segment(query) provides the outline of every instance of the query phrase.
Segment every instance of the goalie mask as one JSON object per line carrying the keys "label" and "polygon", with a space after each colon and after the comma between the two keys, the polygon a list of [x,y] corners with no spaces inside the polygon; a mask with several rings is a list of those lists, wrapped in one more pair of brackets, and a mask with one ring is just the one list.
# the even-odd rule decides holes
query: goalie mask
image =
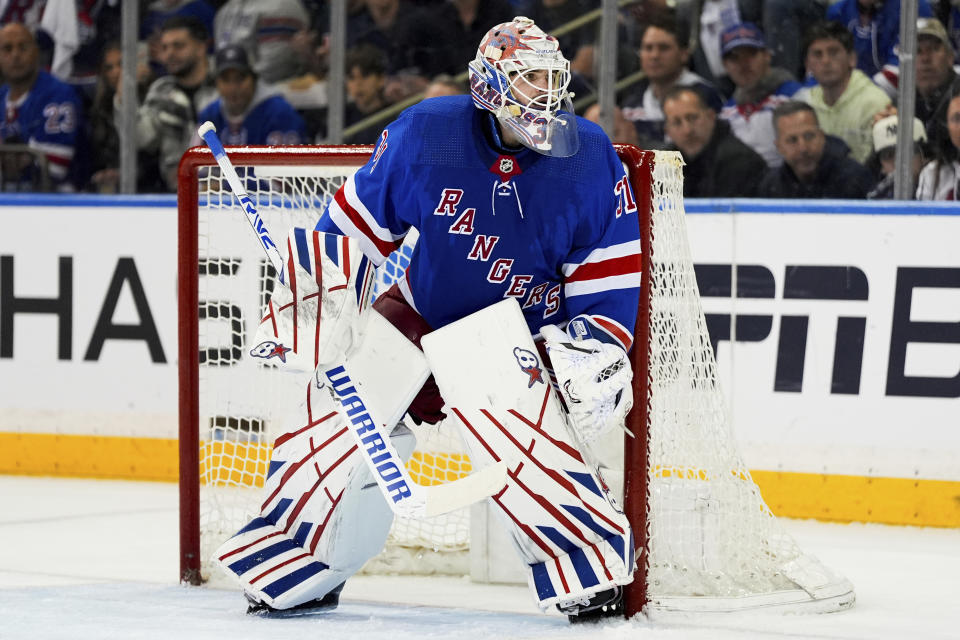
{"label": "goalie mask", "polygon": [[468,64],[473,101],[478,108],[492,112],[503,127],[517,136],[524,146],[547,156],[566,157],[575,154],[579,146],[576,122],[567,88],[571,78],[569,61],[560,53],[558,41],[545,33],[527,17],[516,17],[513,21],[495,26],[482,39],[475,59]]}

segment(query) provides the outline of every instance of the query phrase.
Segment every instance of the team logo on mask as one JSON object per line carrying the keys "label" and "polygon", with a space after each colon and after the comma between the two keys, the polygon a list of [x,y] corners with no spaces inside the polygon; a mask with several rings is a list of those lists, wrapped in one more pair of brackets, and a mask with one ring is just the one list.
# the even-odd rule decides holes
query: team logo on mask
{"label": "team logo on mask", "polygon": [[543,375],[543,371],[539,364],[539,360],[536,354],[528,350],[517,347],[513,351],[514,356],[521,370],[529,376],[528,381],[528,388],[530,388],[537,382],[544,384]]}

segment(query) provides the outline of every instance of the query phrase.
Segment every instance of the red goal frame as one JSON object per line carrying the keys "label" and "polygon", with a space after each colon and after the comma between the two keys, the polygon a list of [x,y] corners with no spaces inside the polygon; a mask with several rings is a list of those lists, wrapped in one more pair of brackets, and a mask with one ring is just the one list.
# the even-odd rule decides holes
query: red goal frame
{"label": "red goal frame", "polygon": [[[198,176],[201,169],[217,165],[212,154],[206,147],[195,147],[186,152],[180,162],[178,174],[178,352],[179,415],[180,582],[201,584],[199,474],[199,399],[198,232],[197,213],[199,202]],[[647,544],[647,440],[648,408],[646,397],[649,366],[649,323],[650,287],[643,286],[634,337],[636,347],[632,350],[634,405],[627,418],[627,428],[638,437],[625,437],[624,509],[633,530],[636,549],[644,550]],[[371,146],[247,146],[226,148],[234,165],[312,165],[316,166],[363,165],[373,151]],[[649,283],[649,260],[652,205],[652,176],[655,154],[630,145],[615,144],[615,150],[629,169],[629,177],[638,206],[642,253],[642,283]],[[637,570],[632,584],[627,587],[623,613],[629,617],[641,611],[647,600],[647,554],[641,551],[637,556]]]}

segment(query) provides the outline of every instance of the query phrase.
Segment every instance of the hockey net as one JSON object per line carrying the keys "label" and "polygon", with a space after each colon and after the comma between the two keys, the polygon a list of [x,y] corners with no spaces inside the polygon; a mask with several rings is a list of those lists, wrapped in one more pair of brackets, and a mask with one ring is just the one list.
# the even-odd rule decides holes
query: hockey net
{"label": "hockey net", "polygon": [[[624,468],[638,470],[623,477],[626,509],[635,527],[640,571],[627,599],[627,611],[728,610],[757,606],[807,606],[834,609],[853,601],[850,585],[801,552],[770,512],[737,453],[718,385],[715,363],[700,303],[683,220],[681,162],[678,155],[618,146],[640,204],[644,247],[644,290],[634,352],[636,406],[629,419],[630,430],[642,436],[628,440]],[[256,516],[273,440],[286,423],[282,407],[296,407],[301,387],[259,359],[245,357],[247,340],[251,338],[274,282],[273,274],[207,149],[193,149],[185,155],[180,168],[179,201],[181,580],[195,584],[216,577],[207,562],[212,550]],[[366,160],[372,149],[355,147],[254,147],[229,150],[232,159],[273,236],[282,238],[293,225],[311,228],[345,178]],[[385,552],[368,565],[370,571],[468,574],[469,509],[426,521],[395,520]],[[470,463],[453,429],[441,426],[418,432],[418,446],[408,466],[414,480],[423,484],[446,483],[470,472]],[[375,295],[402,274],[415,240],[413,236],[378,270]]]}

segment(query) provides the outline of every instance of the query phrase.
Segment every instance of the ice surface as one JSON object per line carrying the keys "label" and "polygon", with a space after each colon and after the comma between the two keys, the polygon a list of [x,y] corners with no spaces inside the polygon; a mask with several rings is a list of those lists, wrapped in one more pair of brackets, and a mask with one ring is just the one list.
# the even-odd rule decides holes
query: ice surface
{"label": "ice surface", "polygon": [[570,626],[561,615],[538,613],[524,587],[473,584],[466,578],[357,577],[347,583],[340,608],[331,613],[298,619],[266,620],[246,616],[243,598],[235,591],[177,585],[178,563],[177,489],[171,484],[0,476],[0,640],[64,639],[287,640],[470,638],[510,639],[579,638],[610,640],[812,638],[931,639],[960,637],[960,530],[930,529],[792,521],[785,523],[802,547],[851,580],[858,591],[855,609],[838,614],[800,615],[745,614],[686,618],[662,624],[639,620]]}

